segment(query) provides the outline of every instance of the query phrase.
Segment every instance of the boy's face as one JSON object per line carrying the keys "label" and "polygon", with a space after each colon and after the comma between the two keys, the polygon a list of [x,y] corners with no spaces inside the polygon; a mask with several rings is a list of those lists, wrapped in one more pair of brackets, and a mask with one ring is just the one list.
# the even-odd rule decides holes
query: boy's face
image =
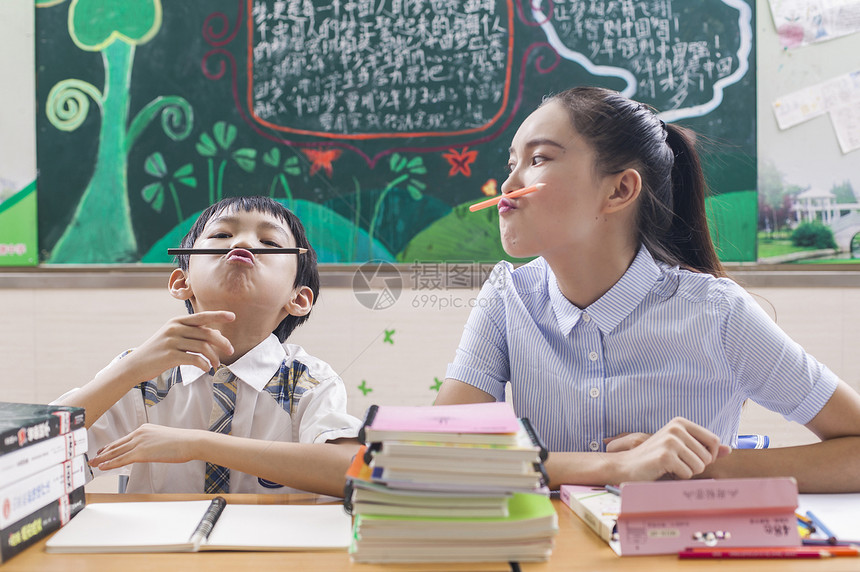
{"label": "boy's face", "polygon": [[190,298],[195,312],[211,310],[232,310],[238,315],[249,314],[272,323],[270,331],[288,314],[295,314],[290,305],[296,294],[295,283],[297,268],[297,254],[254,254],[242,249],[296,247],[295,239],[286,223],[274,215],[258,211],[226,210],[215,215],[206,224],[200,236],[194,243],[193,248],[236,248],[226,255],[195,255],[190,257],[186,278],[192,294]]}

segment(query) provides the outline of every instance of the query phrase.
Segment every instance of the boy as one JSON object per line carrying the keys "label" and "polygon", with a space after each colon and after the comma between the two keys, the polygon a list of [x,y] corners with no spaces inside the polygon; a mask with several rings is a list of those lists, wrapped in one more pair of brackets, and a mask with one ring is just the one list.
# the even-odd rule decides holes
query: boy
{"label": "boy", "polygon": [[[56,403],[85,407],[90,442],[89,461],[96,470],[106,471],[132,464],[127,491],[140,493],[171,492],[244,493],[291,492],[283,486],[337,496],[342,495],[345,473],[359,443],[355,440],[361,421],[347,414],[344,383],[327,364],[308,355],[297,345],[283,343],[295,327],[306,320],[318,295],[319,279],[315,254],[297,217],[277,202],[264,197],[230,197],[204,210],[182,242],[182,247],[232,249],[226,254],[180,255],[168,285],[171,296],[185,302],[191,315],[173,318],[141,346],[117,358],[85,386],[63,395]],[[308,250],[298,254],[252,254],[249,249],[300,247]]]}

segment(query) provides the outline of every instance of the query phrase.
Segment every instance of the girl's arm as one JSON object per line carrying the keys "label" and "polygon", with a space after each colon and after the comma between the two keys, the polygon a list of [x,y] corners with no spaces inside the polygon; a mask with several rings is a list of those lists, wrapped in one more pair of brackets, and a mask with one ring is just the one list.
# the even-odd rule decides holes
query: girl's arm
{"label": "girl's arm", "polygon": [[359,447],[358,440],[343,439],[325,443],[303,443],[277,442],[239,437],[204,430],[186,429],[146,424],[129,434],[106,446],[90,461],[91,465],[101,470],[115,469],[136,462],[156,462],[177,463],[200,460],[223,466],[301,490],[334,496],[343,496],[346,472]]}
{"label": "girl's arm", "polygon": [[471,385],[452,378],[446,378],[440,389],[436,399],[433,405],[448,405],[472,403],[491,402],[495,401],[495,397],[484,391]]}
{"label": "girl's arm", "polygon": [[793,476],[797,481],[800,492],[809,493],[860,492],[860,395],[844,382],[840,381],[833,395],[821,410],[806,426],[823,441],[808,445],[758,450],[736,450],[731,455],[715,462],[702,476],[715,478],[742,477]]}
{"label": "girl's arm", "polygon": [[[720,445],[718,437],[706,429],[686,419],[676,418],[638,445],[627,450],[609,453],[575,452],[552,452],[545,464],[552,489],[567,483],[591,485],[618,484],[625,481],[640,480],[655,480],[670,475],[680,478],[690,478],[699,474],[718,457],[728,453],[728,448]],[[494,401],[493,396],[464,382],[449,378],[444,382],[435,402],[440,405]]]}

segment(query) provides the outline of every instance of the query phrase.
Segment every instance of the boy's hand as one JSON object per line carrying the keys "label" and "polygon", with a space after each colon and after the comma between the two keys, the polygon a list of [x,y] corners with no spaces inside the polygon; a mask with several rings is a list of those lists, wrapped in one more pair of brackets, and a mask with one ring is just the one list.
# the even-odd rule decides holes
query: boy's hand
{"label": "boy's hand", "polygon": [[689,420],[679,417],[674,419],[652,435],[641,433],[632,433],[613,438],[607,446],[607,452],[618,452],[621,477],[618,482],[634,480],[656,480],[670,475],[674,478],[689,479],[701,473],[718,458],[730,453],[730,447],[720,444],[719,438],[709,430]]}
{"label": "boy's hand", "polygon": [[221,332],[210,326],[233,321],[236,315],[228,311],[204,311],[198,313],[172,318],[150,338],[121,360],[128,367],[132,367],[138,382],[153,379],[168,369],[181,365],[193,365],[205,371],[220,366],[219,354],[230,356],[234,351],[231,343]]}
{"label": "boy's hand", "polygon": [[192,450],[195,435],[202,432],[198,430],[177,428],[151,424],[144,424],[129,434],[103,447],[90,462],[91,466],[100,470],[107,470],[119,468],[137,462],[149,462],[180,463],[193,460]]}

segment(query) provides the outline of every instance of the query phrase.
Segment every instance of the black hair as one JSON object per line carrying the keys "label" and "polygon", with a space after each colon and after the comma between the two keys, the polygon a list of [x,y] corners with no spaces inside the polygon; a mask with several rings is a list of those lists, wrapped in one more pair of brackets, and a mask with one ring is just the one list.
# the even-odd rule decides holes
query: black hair
{"label": "black hair", "polygon": [[706,183],[696,147],[696,137],[693,131],[674,124],[666,124],[657,117],[652,109],[611,90],[594,87],[577,87],[547,97],[541,105],[556,100],[568,110],[572,128],[587,140],[596,154],[595,167],[600,175],[619,173],[628,168],[636,168],[642,179],[637,221],[639,239],[658,261],[717,276],[726,276],[710,237],[705,209]]}
{"label": "black hair", "polygon": [[[182,240],[180,248],[191,248],[201,235],[206,224],[215,216],[225,211],[258,212],[269,214],[285,222],[289,228],[296,242],[296,246],[307,249],[306,253],[297,255],[297,268],[293,288],[303,286],[310,288],[313,294],[314,305],[318,298],[320,281],[316,254],[309,242],[303,225],[295,214],[280,203],[268,197],[258,196],[242,196],[240,197],[228,197],[206,208],[200,215]],[[308,319],[310,312],[303,316],[287,315],[273,331],[282,344],[294,330]],[[178,267],[187,272],[189,265],[189,255],[176,256]],[[189,313],[194,313],[190,300],[185,300]]]}

